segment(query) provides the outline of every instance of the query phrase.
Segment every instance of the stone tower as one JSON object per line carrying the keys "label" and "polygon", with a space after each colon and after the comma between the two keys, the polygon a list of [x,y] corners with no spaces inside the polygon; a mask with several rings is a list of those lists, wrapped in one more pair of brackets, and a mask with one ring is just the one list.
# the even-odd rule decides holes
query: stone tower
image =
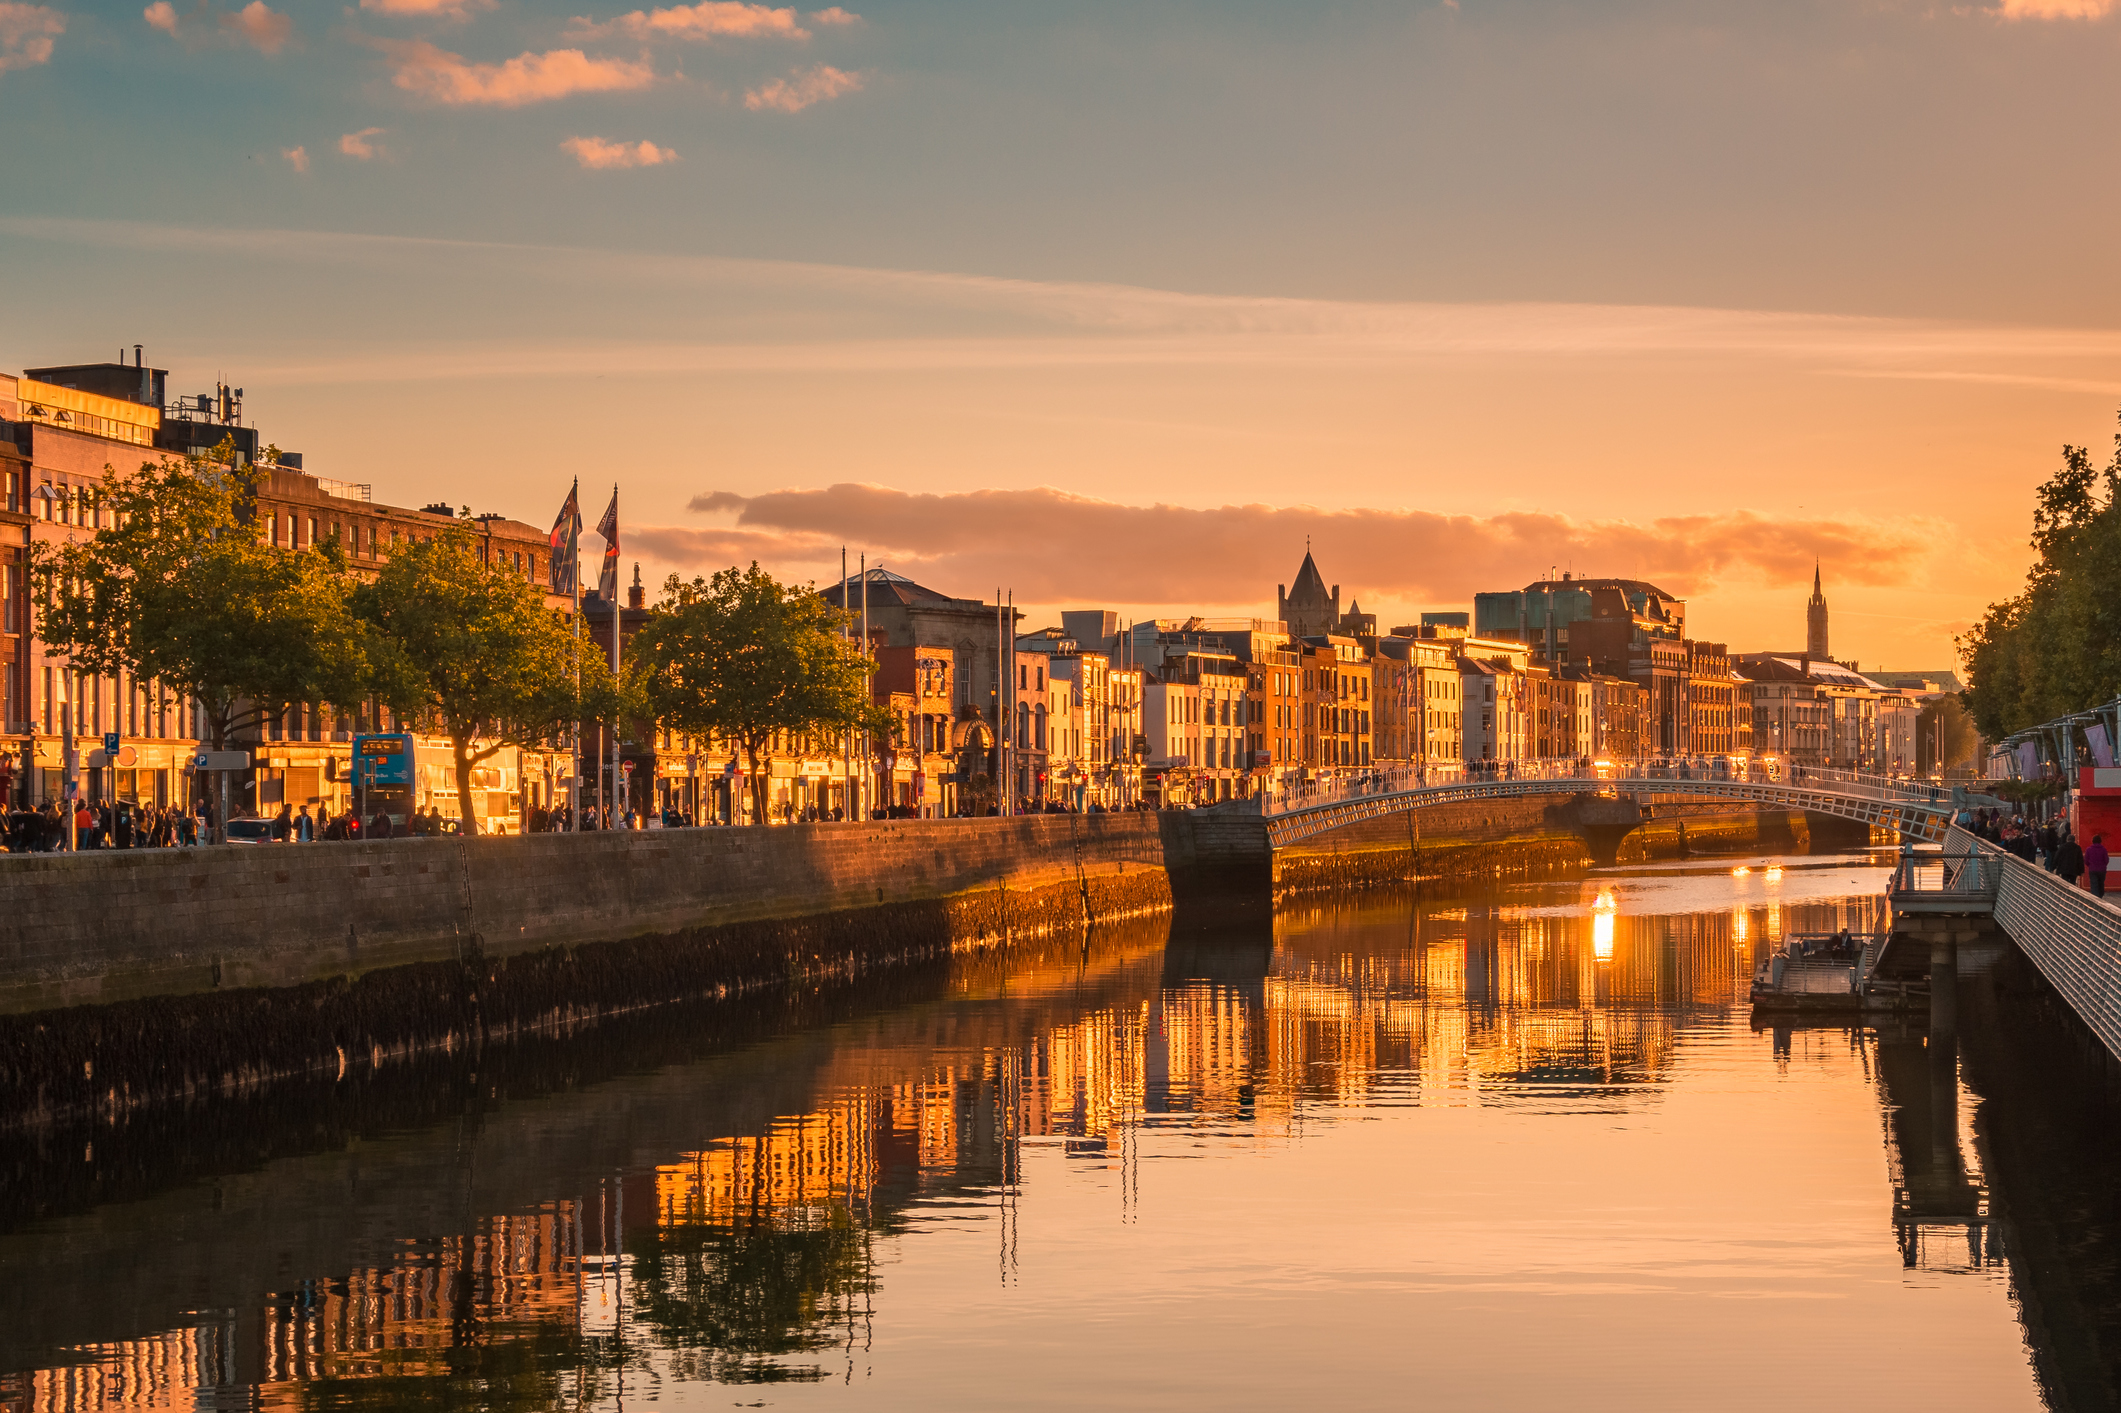
{"label": "stone tower", "polygon": [[1819,567],[1815,561],[1815,583],[1807,608],[1807,643],[1806,656],[1815,661],[1830,661],[1828,625],[1828,607],[1823,595]]}
{"label": "stone tower", "polygon": [[1285,586],[1278,586],[1277,616],[1286,623],[1290,633],[1296,637],[1323,635],[1337,631],[1341,616],[1339,606],[1339,586],[1334,586],[1330,595],[1308,549],[1296,576],[1293,593]]}

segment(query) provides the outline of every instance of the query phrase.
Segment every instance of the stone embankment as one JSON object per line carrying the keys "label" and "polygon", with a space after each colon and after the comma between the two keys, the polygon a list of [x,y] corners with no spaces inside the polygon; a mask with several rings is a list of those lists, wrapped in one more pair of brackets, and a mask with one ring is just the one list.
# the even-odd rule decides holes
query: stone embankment
{"label": "stone embankment", "polygon": [[25,856],[0,862],[0,1126],[227,1091],[296,1073],[337,1072],[682,999],[836,977],[1170,908],[1174,893],[1262,910],[1269,906],[1267,846],[1258,817],[1204,812],[798,826]]}

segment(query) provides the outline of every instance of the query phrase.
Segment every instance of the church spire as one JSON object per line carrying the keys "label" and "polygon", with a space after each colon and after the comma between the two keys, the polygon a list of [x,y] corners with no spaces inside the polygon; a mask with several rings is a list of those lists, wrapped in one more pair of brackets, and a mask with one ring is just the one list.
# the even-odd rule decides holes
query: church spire
{"label": "church spire", "polygon": [[1815,579],[1813,592],[1807,606],[1807,657],[1815,661],[1830,661],[1828,626],[1828,607],[1824,597],[1820,563],[1815,559]]}

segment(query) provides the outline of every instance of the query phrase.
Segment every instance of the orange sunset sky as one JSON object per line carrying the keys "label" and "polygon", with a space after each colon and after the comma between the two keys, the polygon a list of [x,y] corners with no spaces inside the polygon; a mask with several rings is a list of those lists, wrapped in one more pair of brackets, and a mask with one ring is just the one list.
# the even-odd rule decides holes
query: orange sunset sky
{"label": "orange sunset sky", "polygon": [[1872,667],[1951,667],[1953,635],[2023,580],[2032,491],[2070,441],[2107,449],[2121,402],[2121,284],[2110,271],[2117,127],[2105,98],[2121,42],[2112,0],[2005,0],[2000,5],[1583,3],[878,5],[812,11],[730,1],[635,11],[495,0],[73,7],[0,2],[0,250],[9,264],[3,366],[94,360],[139,342],[185,393],[231,381],[270,440],[396,504],[445,500],[546,525],[577,475],[591,523],[617,482],[626,555],[652,581],[756,558],[786,576],[833,578],[841,547],[968,598],[1010,587],[1036,627],[1065,607],[1268,616],[1310,538],[1326,576],[1388,624],[1554,571],[1644,577],[1688,598],[1694,633],[1744,649],[1798,646],[1813,561],[1823,563],[1836,652]]}

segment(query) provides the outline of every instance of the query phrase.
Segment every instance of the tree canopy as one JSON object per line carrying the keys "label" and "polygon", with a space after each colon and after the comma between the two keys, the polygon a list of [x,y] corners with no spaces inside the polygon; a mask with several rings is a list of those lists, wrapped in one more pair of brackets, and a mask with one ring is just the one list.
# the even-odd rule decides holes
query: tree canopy
{"label": "tree canopy", "polygon": [[577,653],[573,630],[543,604],[539,589],[508,569],[483,562],[476,533],[461,519],[433,537],[398,550],[371,581],[353,590],[350,606],[370,630],[374,693],[408,721],[434,723],[452,742],[461,818],[466,829],[476,829],[471,789],[471,768],[510,746],[536,746],[553,739],[583,716],[605,713],[613,690],[609,666],[597,652]]}
{"label": "tree canopy", "polygon": [[1979,622],[1958,641],[1970,674],[1964,700],[1978,730],[1992,741],[2063,715],[2095,707],[2121,696],[2121,435],[2115,437],[2115,452],[2104,468],[2096,468],[2087,447],[2064,446],[2062,467],[2038,489],[2031,544],[2038,556],[2022,593],[1990,607]]}
{"label": "tree canopy", "polygon": [[672,574],[650,618],[631,639],[629,676],[647,710],[664,728],[701,737],[715,734],[743,749],[751,776],[755,819],[763,819],[766,801],[762,763],[769,763],[778,735],[890,729],[890,717],[871,703],[863,655],[844,635],[847,617],[806,586],[783,584],[754,562],[747,571],[732,568],[686,582]]}
{"label": "tree canopy", "polygon": [[351,584],[337,542],[295,554],[262,543],[249,514],[261,471],[236,464],[231,447],[224,449],[202,456],[144,463],[135,475],[123,478],[107,469],[98,504],[108,522],[82,538],[32,545],[32,580],[45,644],[81,672],[102,675],[123,671],[137,681],[189,695],[199,704],[211,745],[224,749],[233,732],[268,721],[294,703],[348,705],[362,699],[369,666],[362,627],[345,611]]}

